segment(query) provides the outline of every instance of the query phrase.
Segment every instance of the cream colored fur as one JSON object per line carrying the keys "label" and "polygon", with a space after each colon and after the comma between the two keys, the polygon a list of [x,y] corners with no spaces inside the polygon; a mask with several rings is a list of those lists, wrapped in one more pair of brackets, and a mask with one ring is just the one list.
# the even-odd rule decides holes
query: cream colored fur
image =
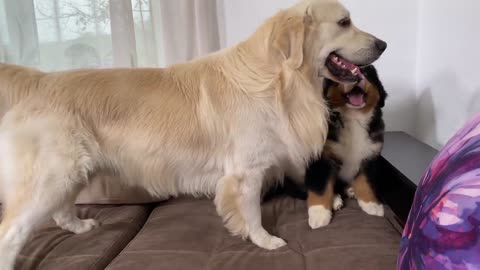
{"label": "cream colored fur", "polygon": [[73,212],[73,203],[79,191],[98,172],[108,172],[118,175],[124,184],[143,187],[154,196],[165,197],[187,194],[215,196],[216,208],[233,234],[247,238],[260,247],[272,249],[285,245],[284,241],[267,233],[261,223],[260,203],[262,187],[280,181],[286,173],[301,182],[308,159],[321,153],[327,130],[327,110],[320,89],[320,76],[330,76],[323,65],[330,51],[337,50],[346,58],[358,62],[372,62],[379,56],[372,52],[374,37],[351,26],[347,29],[339,28],[337,21],[350,14],[335,0],[307,0],[280,12],[268,20],[250,38],[236,46],[196,60],[162,69],[126,69],[84,70],[48,73],[11,65],[0,65],[0,108],[7,111],[0,128],[0,188],[4,202],[4,216],[0,228],[0,269],[12,269],[15,258],[32,230],[41,222],[53,216],[59,226],[77,233],[85,232],[97,226],[95,221],[78,219]]}

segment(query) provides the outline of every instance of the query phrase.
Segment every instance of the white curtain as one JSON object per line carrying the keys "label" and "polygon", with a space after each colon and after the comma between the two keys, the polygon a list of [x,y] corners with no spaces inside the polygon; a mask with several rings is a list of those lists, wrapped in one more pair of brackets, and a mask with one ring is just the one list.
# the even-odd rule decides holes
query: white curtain
{"label": "white curtain", "polygon": [[162,67],[194,58],[221,49],[223,35],[223,12],[221,0],[0,0],[0,62],[4,62],[31,66],[47,71],[82,68],[123,67]]}

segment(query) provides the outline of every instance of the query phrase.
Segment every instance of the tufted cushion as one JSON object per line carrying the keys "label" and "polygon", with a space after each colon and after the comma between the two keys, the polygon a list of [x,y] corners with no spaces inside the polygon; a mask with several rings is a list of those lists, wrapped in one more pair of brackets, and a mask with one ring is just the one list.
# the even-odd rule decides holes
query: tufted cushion
{"label": "tufted cushion", "polygon": [[151,206],[103,206],[79,206],[77,213],[81,218],[94,218],[101,222],[102,226],[87,233],[77,235],[63,230],[56,226],[53,221],[45,225],[33,234],[17,259],[15,270],[39,270],[46,269],[80,269],[103,270],[120,252],[140,230],[147,219],[151,210]]}
{"label": "tufted cushion", "polygon": [[[308,227],[305,202],[282,197],[267,201],[263,207],[263,221],[267,230],[287,240],[289,245],[274,251],[269,251],[258,248],[251,243],[229,235],[217,214],[211,200],[199,200],[184,198],[164,202],[155,208],[142,230],[107,268],[111,270],[144,269],[164,269],[173,270],[196,269],[243,270],[272,269],[278,270],[305,269],[354,269],[358,270],[393,269],[395,265],[400,237],[400,233],[391,223],[389,219],[369,216],[361,211],[355,201],[349,201],[346,208],[335,214],[332,224],[322,229],[312,230]],[[391,213],[387,207],[387,214]]]}
{"label": "tufted cushion", "polygon": [[469,269],[480,269],[480,126],[480,113],[466,124],[445,146],[430,165],[418,187],[408,221],[405,228],[401,244],[401,250],[397,268],[402,270],[419,269],[454,269],[458,270]]}

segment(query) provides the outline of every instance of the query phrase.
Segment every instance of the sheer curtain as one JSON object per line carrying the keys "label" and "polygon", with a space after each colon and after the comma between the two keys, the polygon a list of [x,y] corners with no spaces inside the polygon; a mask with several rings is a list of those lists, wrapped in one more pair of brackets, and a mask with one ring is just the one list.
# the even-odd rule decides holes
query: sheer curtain
{"label": "sheer curtain", "polygon": [[82,68],[123,67],[161,67],[187,60],[221,49],[223,27],[222,23],[223,13],[221,0],[0,0],[0,62],[12,63],[31,66],[47,71]]}

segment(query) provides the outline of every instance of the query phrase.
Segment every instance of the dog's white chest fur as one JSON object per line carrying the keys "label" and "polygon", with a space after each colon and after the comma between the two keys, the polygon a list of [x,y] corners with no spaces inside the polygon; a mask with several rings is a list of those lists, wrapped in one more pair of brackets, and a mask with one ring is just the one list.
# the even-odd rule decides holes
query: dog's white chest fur
{"label": "dog's white chest fur", "polygon": [[337,157],[341,159],[343,163],[340,169],[339,176],[344,181],[350,182],[358,173],[361,167],[362,162],[367,158],[381,151],[381,144],[372,142],[368,133],[368,128],[369,122],[372,117],[372,113],[365,114],[355,111],[348,111],[342,114],[343,116],[344,126],[338,134],[338,142],[328,142],[332,151]]}

